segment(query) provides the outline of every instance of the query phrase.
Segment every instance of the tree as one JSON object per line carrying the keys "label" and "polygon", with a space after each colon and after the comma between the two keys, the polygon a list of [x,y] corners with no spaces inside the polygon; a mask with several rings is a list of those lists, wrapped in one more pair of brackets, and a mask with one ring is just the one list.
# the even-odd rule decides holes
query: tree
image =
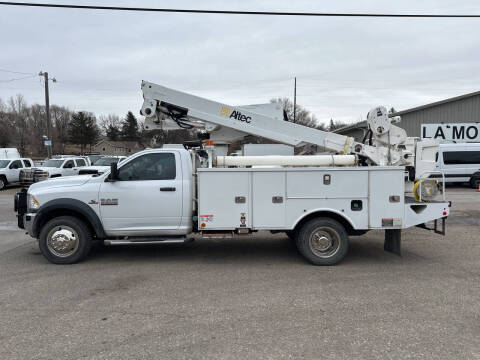
{"label": "tree", "polygon": [[8,147],[8,146],[11,141],[11,131],[9,121],[10,115],[7,110],[7,108],[3,101],[0,98],[0,130],[1,128],[0,135],[0,147]]}
{"label": "tree", "polygon": [[15,142],[20,154],[25,155],[26,153],[26,143],[27,134],[28,116],[29,110],[27,105],[22,94],[17,94],[16,97],[11,97],[9,100],[9,111],[11,115],[10,125],[11,125],[14,131]]}
{"label": "tree", "polygon": [[69,139],[72,143],[81,145],[81,153],[84,154],[87,145],[93,145],[97,140],[100,134],[100,131],[96,123],[96,120],[93,114],[86,112],[82,112],[74,113],[72,116],[69,127]]}
{"label": "tree", "polygon": [[330,122],[328,127],[328,131],[332,132],[333,131],[343,127],[349,124],[341,121],[335,121],[332,119],[330,119]]}
{"label": "tree", "polygon": [[114,126],[115,125],[108,125],[108,127],[106,131],[106,135],[108,139],[108,140],[115,141],[119,140],[120,136],[120,132],[119,128]]}
{"label": "tree", "polygon": [[[315,116],[306,109],[300,105],[296,104],[295,118],[295,122],[298,124],[318,129],[324,129],[324,125],[318,122]],[[289,122],[293,122],[294,116],[294,106],[292,101],[288,98],[275,98],[270,100],[271,103],[281,103],[284,111],[287,116]]]}
{"label": "tree", "polygon": [[69,138],[69,127],[70,121],[72,117],[72,111],[65,107],[55,106],[57,105],[51,105],[50,109],[53,137],[53,150],[57,152],[64,153],[65,145]]}
{"label": "tree", "polygon": [[122,123],[121,131],[120,133],[123,140],[137,141],[139,137],[139,130],[138,123],[136,118],[130,110]]}
{"label": "tree", "polygon": [[120,119],[117,115],[113,114],[108,114],[107,116],[101,115],[99,119],[100,128],[103,135],[107,137],[110,141],[115,141],[119,140],[121,131],[120,129],[121,125]]}

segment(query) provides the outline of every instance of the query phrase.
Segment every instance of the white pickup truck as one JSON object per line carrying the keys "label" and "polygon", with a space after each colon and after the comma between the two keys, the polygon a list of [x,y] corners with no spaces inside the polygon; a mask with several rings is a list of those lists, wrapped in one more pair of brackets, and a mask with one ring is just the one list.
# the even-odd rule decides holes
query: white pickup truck
{"label": "white pickup truck", "polygon": [[16,159],[0,159],[0,190],[2,190],[8,185],[18,185],[20,182],[20,170],[27,168],[32,168],[34,163],[31,159],[27,158],[18,158]]}
{"label": "white pickup truck", "polygon": [[20,182],[25,185],[41,181],[50,178],[78,175],[80,170],[81,169],[87,166],[87,161],[81,157],[61,157],[59,158],[55,158],[49,159],[43,162],[42,166],[38,166],[34,168],[25,169],[20,172]]}
{"label": "white pickup truck", "polygon": [[437,219],[442,220],[443,234],[445,229],[445,219],[449,214],[449,204],[444,201],[419,202],[404,195],[405,168],[400,166],[340,167],[213,167],[196,169],[194,152],[181,149],[154,149],[138,152],[119,164],[112,164],[111,170],[101,175],[84,175],[57,178],[33,184],[29,189],[15,195],[15,208],[18,213],[18,225],[39,241],[41,252],[49,261],[59,264],[75,263],[86,257],[94,241],[117,243],[142,243],[158,241],[189,241],[194,232],[204,237],[220,237],[245,236],[260,230],[285,233],[295,240],[300,253],[310,262],[316,265],[333,265],[343,259],[348,249],[348,236],[363,234],[370,230],[385,230],[385,249],[399,254],[401,229],[413,226],[428,228],[424,224],[435,219],[435,232]]}

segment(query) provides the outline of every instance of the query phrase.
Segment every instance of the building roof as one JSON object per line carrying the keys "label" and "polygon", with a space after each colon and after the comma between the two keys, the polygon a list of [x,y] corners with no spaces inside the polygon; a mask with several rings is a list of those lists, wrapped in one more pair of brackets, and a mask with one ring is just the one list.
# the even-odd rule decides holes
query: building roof
{"label": "building roof", "polygon": [[391,114],[391,116],[397,116],[401,115],[415,111],[421,110],[432,107],[464,99],[480,95],[480,91],[476,91],[476,92],[469,93],[462,95],[450,98],[435,102],[420,106],[408,109]]}
{"label": "building roof", "polygon": [[359,128],[367,128],[367,121],[365,120],[358,122],[344,126],[333,131],[335,133],[341,133],[344,131],[346,131]]}

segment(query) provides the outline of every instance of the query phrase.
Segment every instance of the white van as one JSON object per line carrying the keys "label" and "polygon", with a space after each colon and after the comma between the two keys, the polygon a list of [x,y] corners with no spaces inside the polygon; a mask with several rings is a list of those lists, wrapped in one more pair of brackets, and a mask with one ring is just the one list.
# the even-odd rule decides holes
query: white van
{"label": "white van", "polygon": [[[450,144],[440,144],[437,159],[436,169],[445,173],[445,183],[458,182],[468,182],[472,188],[478,189],[480,185],[480,143],[454,143]],[[438,175],[433,175],[430,177],[441,177]]]}
{"label": "white van", "polygon": [[20,154],[16,148],[0,148],[0,158],[3,159],[16,159],[21,158]]}

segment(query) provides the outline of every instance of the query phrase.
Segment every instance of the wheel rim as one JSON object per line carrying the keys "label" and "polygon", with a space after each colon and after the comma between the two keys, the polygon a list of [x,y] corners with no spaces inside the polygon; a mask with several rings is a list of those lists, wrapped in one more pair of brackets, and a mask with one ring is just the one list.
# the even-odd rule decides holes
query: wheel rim
{"label": "wheel rim", "polygon": [[5,183],[3,179],[0,179],[0,189],[3,189],[5,187]]}
{"label": "wheel rim", "polygon": [[338,252],[340,245],[340,236],[334,229],[326,227],[322,227],[314,230],[309,238],[309,244],[310,248],[314,254],[318,257],[324,258],[328,258],[334,255]]}
{"label": "wheel rim", "polygon": [[57,226],[50,231],[47,236],[47,247],[50,252],[54,255],[60,257],[66,257],[70,256],[76,252],[78,248],[79,244],[79,240],[77,232],[72,228],[68,226]]}

